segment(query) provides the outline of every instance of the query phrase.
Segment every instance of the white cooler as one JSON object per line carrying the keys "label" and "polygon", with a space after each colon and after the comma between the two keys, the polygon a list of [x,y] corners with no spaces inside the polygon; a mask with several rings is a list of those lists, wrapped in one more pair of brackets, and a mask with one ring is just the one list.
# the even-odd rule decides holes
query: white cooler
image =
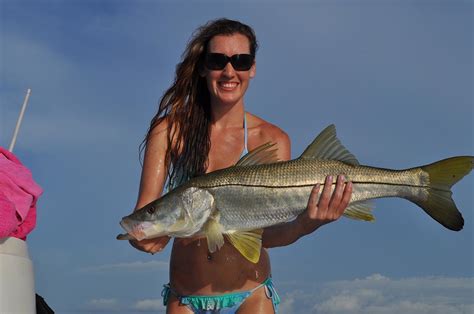
{"label": "white cooler", "polygon": [[28,247],[25,241],[12,237],[0,238],[0,314],[21,314],[25,313],[32,314],[36,313],[35,288],[33,266],[28,253]]}

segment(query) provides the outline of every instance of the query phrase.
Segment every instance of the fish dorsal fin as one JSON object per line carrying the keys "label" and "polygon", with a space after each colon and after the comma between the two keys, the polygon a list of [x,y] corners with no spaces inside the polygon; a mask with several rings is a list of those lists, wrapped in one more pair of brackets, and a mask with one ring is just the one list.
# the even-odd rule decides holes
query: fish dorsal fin
{"label": "fish dorsal fin", "polygon": [[374,206],[372,201],[360,201],[359,202],[355,202],[351,204],[345,209],[344,214],[346,217],[358,220],[368,221],[372,222],[375,221],[375,218],[371,212]]}
{"label": "fish dorsal fin", "polygon": [[306,149],[300,157],[302,159],[312,159],[335,160],[341,161],[353,165],[359,165],[359,163],[355,156],[346,149],[341,143],[336,134],[336,130],[335,125],[331,124],[322,131],[315,139]]}
{"label": "fish dorsal fin", "polygon": [[222,226],[219,222],[220,218],[220,213],[216,209],[211,215],[206,223],[203,227],[203,231],[207,238],[208,249],[211,254],[215,252],[222,247],[224,243],[223,230]]}
{"label": "fish dorsal fin", "polygon": [[226,234],[226,236],[231,244],[249,261],[256,264],[259,261],[262,243],[262,239],[263,229],[256,229],[258,230],[246,231],[240,231],[232,233]]}
{"label": "fish dorsal fin", "polygon": [[275,145],[275,143],[268,142],[259,146],[244,156],[237,162],[235,166],[245,166],[265,164],[272,163],[279,161],[276,153],[278,148],[273,148]]}

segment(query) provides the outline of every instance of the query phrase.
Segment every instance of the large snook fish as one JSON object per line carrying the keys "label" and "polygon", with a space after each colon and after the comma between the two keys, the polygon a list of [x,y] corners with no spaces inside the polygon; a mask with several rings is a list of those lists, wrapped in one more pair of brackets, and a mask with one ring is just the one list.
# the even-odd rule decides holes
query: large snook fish
{"label": "large snook fish", "polygon": [[401,197],[413,202],[422,208],[430,216],[448,229],[458,231],[462,229],[464,221],[453,200],[450,188],[473,169],[474,156],[454,157],[420,167],[403,170],[391,170],[359,165],[358,160],[337,140],[335,126],[330,124],[313,142],[298,159],[278,163],[272,144],[265,144],[246,155],[234,166],[194,178],[128,216],[123,218],[120,224],[128,234],[119,235],[117,239],[148,239],[166,235],[179,238],[201,236],[206,236],[209,252],[214,252],[224,244],[224,237],[250,261],[256,263],[260,256],[262,228],[290,221],[305,210],[312,187],[317,183],[324,185],[326,176],[344,174],[347,180],[353,181],[353,191],[350,203],[344,212],[344,216],[360,220],[374,221],[369,200],[386,197]]}

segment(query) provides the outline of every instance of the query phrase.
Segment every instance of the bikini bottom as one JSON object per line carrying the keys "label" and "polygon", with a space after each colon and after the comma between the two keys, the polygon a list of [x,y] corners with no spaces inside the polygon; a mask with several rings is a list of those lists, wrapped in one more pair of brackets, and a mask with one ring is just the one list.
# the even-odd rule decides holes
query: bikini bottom
{"label": "bikini bottom", "polygon": [[183,296],[178,294],[171,288],[169,284],[165,285],[162,291],[163,303],[166,307],[170,293],[179,300],[180,304],[188,306],[195,314],[235,314],[243,302],[255,291],[263,287],[264,287],[267,298],[271,299],[275,313],[277,313],[278,305],[280,302],[280,298],[276,292],[271,277],[269,277],[260,285],[250,290],[246,291],[216,295],[191,295]]}

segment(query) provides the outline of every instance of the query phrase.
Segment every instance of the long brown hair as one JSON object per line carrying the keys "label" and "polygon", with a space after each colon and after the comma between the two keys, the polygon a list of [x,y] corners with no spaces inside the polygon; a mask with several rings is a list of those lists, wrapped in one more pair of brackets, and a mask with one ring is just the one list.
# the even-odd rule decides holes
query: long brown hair
{"label": "long brown hair", "polygon": [[210,106],[210,97],[205,78],[201,77],[200,73],[203,69],[203,61],[210,40],[217,35],[231,35],[237,33],[244,35],[248,38],[250,45],[250,53],[255,56],[258,45],[255,34],[252,28],[240,22],[223,18],[211,21],[200,27],[195,31],[182,56],[181,62],[177,64],[174,82],[161,98],[158,111],[151,121],[147,134],[140,146],[140,156],[147,144],[154,128],[166,119],[167,125],[167,135],[168,147],[165,158],[165,163],[168,169],[169,187],[173,187],[192,177],[205,173],[210,147],[210,134],[209,130],[211,117]]}

